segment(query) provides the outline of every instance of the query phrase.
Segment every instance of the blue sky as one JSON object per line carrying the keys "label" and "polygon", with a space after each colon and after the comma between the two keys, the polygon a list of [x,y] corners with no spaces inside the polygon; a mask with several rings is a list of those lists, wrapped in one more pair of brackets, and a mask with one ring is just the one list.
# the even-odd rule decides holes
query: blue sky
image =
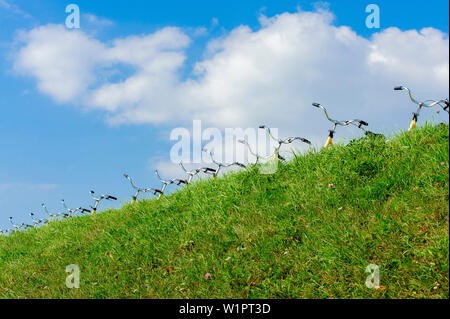
{"label": "blue sky", "polygon": [[[410,112],[414,111],[404,95],[385,89],[405,83],[394,83],[397,79],[414,85],[425,98],[448,98],[448,80],[440,86],[439,76],[448,75],[448,63],[442,62],[448,55],[448,2],[435,0],[425,1],[352,1],[348,0],[321,2],[301,1],[115,1],[27,1],[0,0],[0,84],[2,88],[0,130],[0,228],[8,227],[8,217],[13,216],[16,220],[29,222],[27,213],[34,212],[43,216],[40,205],[44,201],[51,210],[61,210],[60,199],[64,198],[70,206],[87,206],[91,203],[88,191],[94,189],[100,193],[110,193],[119,197],[118,205],[130,199],[131,191],[122,174],[127,171],[142,186],[159,186],[152,172],[158,164],[169,160],[169,151],[173,143],[169,141],[170,130],[180,125],[189,126],[190,118],[177,118],[171,121],[169,115],[180,111],[170,105],[158,104],[168,114],[162,121],[135,121],[125,118],[129,109],[116,101],[102,101],[96,108],[88,107],[88,100],[95,91],[76,93],[70,101],[58,101],[51,89],[44,91],[38,85],[46,81],[42,68],[33,73],[40,65],[28,64],[18,59],[19,53],[34,41],[22,36],[37,28],[54,24],[63,26],[66,18],[65,6],[75,2],[81,9],[81,29],[77,31],[87,35],[83,43],[89,44],[92,39],[108,47],[117,39],[132,36],[142,37],[168,27],[175,27],[189,38],[189,44],[178,44],[176,51],[185,57],[185,61],[170,74],[166,90],[170,92],[199,77],[192,72],[198,62],[209,61],[206,65],[207,74],[214,74],[222,61],[234,61],[236,41],[248,41],[245,51],[251,56],[251,42],[263,41],[264,34],[256,33],[262,28],[260,16],[271,18],[284,13],[295,15],[299,6],[302,12],[317,12],[319,7],[334,15],[331,26],[350,28],[358,36],[342,52],[344,70],[336,70],[337,78],[329,78],[330,84],[339,80],[339,74],[350,72],[354,69],[345,52],[357,56],[367,51],[359,46],[384,49],[369,56],[384,65],[387,71],[377,73],[381,67],[376,67],[372,79],[365,79],[374,89],[386,91],[386,98],[403,105],[407,115],[394,121],[393,113],[371,119],[378,129],[386,132],[409,122]],[[413,73],[406,64],[397,73],[404,72],[402,77],[385,76],[391,69],[388,64],[387,54],[397,57],[402,56],[415,67],[424,61],[438,74],[436,80],[421,82],[429,76],[426,69],[416,68]],[[116,72],[104,83],[118,83],[132,76],[138,67],[120,63],[105,68]],[[368,29],[365,24],[366,15],[365,8],[370,2],[380,6],[381,29]],[[231,96],[222,97],[215,96],[206,80],[194,88],[219,106],[221,97],[227,102],[242,103]],[[284,16],[266,27],[273,32],[289,32],[289,16]],[[430,27],[444,35],[407,38],[406,30],[418,30]],[[417,41],[416,46],[397,48],[395,34],[390,36],[384,31],[395,26],[407,43]],[[321,61],[318,57],[317,65],[301,83],[304,87],[317,86],[324,81],[313,82],[315,69],[320,76]],[[354,103],[365,103],[366,115],[376,102],[368,103],[372,97],[362,94],[354,98]],[[324,92],[300,96],[306,100],[334,101]],[[285,93],[292,84],[288,79],[294,75],[288,73],[277,83]],[[207,51],[207,46],[219,41],[223,54]],[[355,93],[349,84],[348,93],[336,97],[339,105]],[[251,28],[238,37],[230,35],[241,25]],[[140,112],[146,111],[145,105],[160,97],[155,92],[139,108]],[[358,71],[348,83],[360,82],[359,77],[366,77],[366,72]],[[415,50],[429,43],[437,43],[437,50]],[[278,74],[274,70],[290,68],[280,64],[268,69],[275,78]],[[323,60],[337,68],[340,60],[337,52],[335,60]],[[239,121],[236,125],[255,125],[253,121]],[[106,103],[113,103],[118,111],[111,112]],[[273,125],[283,123],[284,117],[273,119]],[[233,126],[233,121],[224,119],[223,127]],[[44,46],[51,42],[45,37],[46,28],[42,33]],[[320,133],[312,127],[308,132],[313,137]],[[262,113],[261,118],[270,121],[269,113]],[[310,54],[298,57],[305,60],[312,59]],[[277,95],[265,99],[276,103]],[[112,116],[119,120],[116,124],[108,120]],[[287,132],[293,132],[295,125],[291,123]],[[100,65],[88,70],[94,74]],[[176,83],[172,86],[172,76],[178,77]],[[437,120],[445,120],[445,116],[436,116]],[[198,115],[206,110],[198,107]],[[219,122],[207,123],[222,127]],[[289,115],[291,108],[287,107],[285,113]],[[282,98],[279,104],[288,103]]]}

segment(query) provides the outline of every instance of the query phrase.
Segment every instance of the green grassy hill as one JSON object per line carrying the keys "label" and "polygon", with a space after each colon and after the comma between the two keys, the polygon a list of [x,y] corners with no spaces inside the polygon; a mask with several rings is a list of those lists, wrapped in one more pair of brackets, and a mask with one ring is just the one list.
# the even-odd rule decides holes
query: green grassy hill
{"label": "green grassy hill", "polygon": [[[44,227],[0,238],[0,297],[7,298],[449,298],[449,125],[428,125],[415,131],[399,134],[387,143],[381,138],[364,138],[334,148],[305,154],[284,165],[273,175],[260,175],[257,169],[230,174],[215,181],[210,180],[200,181],[161,200],[150,200],[126,205],[118,210],[110,210],[94,215],[53,222]],[[77,264],[81,271],[81,286],[78,290],[65,288],[66,268],[70,264]],[[380,270],[380,289],[368,289],[365,284],[368,264],[377,264]],[[205,273],[211,273],[210,279],[205,279]]]}

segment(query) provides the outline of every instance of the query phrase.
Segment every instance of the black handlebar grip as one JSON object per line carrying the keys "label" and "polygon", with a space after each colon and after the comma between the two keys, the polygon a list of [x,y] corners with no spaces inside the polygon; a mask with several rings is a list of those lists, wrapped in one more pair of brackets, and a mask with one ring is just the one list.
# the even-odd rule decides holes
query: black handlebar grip
{"label": "black handlebar grip", "polygon": [[361,124],[365,126],[368,126],[368,123],[364,121],[360,121]]}
{"label": "black handlebar grip", "polygon": [[312,103],[312,105],[316,107],[320,107],[320,104],[318,103]]}
{"label": "black handlebar grip", "polygon": [[394,87],[394,90],[401,90],[404,88],[401,86],[396,86],[398,87]]}
{"label": "black handlebar grip", "polygon": [[108,196],[108,199],[117,200],[117,198],[113,196]]}
{"label": "black handlebar grip", "polygon": [[304,138],[302,138],[302,140],[303,142],[308,144],[311,145],[311,142],[308,140]]}
{"label": "black handlebar grip", "polygon": [[265,125],[260,125],[259,127],[260,129],[264,129],[265,127]]}

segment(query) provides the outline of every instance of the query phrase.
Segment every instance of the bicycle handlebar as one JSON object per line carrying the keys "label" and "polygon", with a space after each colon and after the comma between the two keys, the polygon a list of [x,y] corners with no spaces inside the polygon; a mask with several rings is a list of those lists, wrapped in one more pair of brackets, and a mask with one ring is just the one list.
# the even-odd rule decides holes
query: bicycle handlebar
{"label": "bicycle handlebar", "polygon": [[168,180],[170,181],[163,180],[160,176],[157,169],[156,171],[155,169],[155,174],[158,178],[163,184],[169,185],[174,183],[174,180]]}
{"label": "bicycle handlebar", "polygon": [[324,108],[321,104],[317,103],[312,103],[312,105],[323,110],[328,120],[330,121],[336,125],[337,125],[341,122],[331,119],[333,118],[330,118],[325,107]]}
{"label": "bicycle handlebar", "polygon": [[[403,90],[407,91],[411,101],[419,106],[419,110],[421,107],[425,107],[430,108],[435,106],[439,104],[444,110],[445,111],[447,111],[448,107],[448,100],[437,100],[439,101],[433,100],[429,100],[421,102],[416,100],[412,95],[411,91],[409,88],[402,86],[401,86],[394,87],[394,90]],[[446,107],[442,106],[442,103],[446,104]],[[430,102],[431,103],[426,103],[426,102]]]}
{"label": "bicycle handlebar", "polygon": [[265,125],[262,125],[258,127],[261,129],[266,129],[268,131],[269,135],[271,138],[279,143],[281,143],[281,140],[274,137],[271,132],[270,128]]}
{"label": "bicycle handlebar", "polygon": [[362,120],[356,119],[344,121],[340,121],[330,118],[325,107],[318,103],[312,103],[312,105],[319,108],[323,110],[328,120],[334,124],[335,126],[339,125],[340,126],[347,126],[351,124],[358,123],[359,123],[358,128],[361,128],[361,125],[368,126],[368,123]]}
{"label": "bicycle handlebar", "polygon": [[128,174],[124,173],[123,176],[127,179],[128,179],[133,189],[138,190],[136,191],[141,191],[141,189],[135,186],[134,183],[132,179]]}
{"label": "bicycle handlebar", "polygon": [[188,172],[184,166],[182,162],[180,162],[179,165],[184,171],[185,173],[189,173]]}
{"label": "bicycle handlebar", "polygon": [[215,160],[214,155],[212,151],[208,151],[206,148],[202,150],[206,153],[210,153],[209,154],[212,160],[212,162],[220,167],[223,166],[223,165]]}
{"label": "bicycle handlebar", "polygon": [[304,138],[300,137],[290,137],[283,141],[287,141],[283,144],[289,144],[295,141],[295,140],[299,140],[307,144],[311,145],[312,143],[308,140]]}
{"label": "bicycle handlebar", "polygon": [[256,160],[255,164],[258,164],[260,159],[265,157],[263,157],[253,152],[252,149],[249,144],[246,140],[240,139],[242,140],[238,140],[238,142],[246,146],[247,146],[248,149],[251,155],[255,156]]}

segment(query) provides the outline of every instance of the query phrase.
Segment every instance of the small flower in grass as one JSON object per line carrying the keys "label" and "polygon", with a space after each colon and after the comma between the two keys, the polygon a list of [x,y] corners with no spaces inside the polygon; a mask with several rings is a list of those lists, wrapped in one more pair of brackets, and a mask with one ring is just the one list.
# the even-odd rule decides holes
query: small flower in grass
{"label": "small flower in grass", "polygon": [[335,185],[333,183],[329,183],[328,186],[328,188],[331,188]]}
{"label": "small flower in grass", "polygon": [[445,165],[445,162],[441,162],[440,165],[443,166]]}
{"label": "small flower in grass", "polygon": [[435,290],[439,288],[440,284],[437,282],[433,283],[436,285],[432,288]]}
{"label": "small flower in grass", "polygon": [[210,273],[206,273],[205,275],[205,279],[207,280],[211,279],[211,274]]}

